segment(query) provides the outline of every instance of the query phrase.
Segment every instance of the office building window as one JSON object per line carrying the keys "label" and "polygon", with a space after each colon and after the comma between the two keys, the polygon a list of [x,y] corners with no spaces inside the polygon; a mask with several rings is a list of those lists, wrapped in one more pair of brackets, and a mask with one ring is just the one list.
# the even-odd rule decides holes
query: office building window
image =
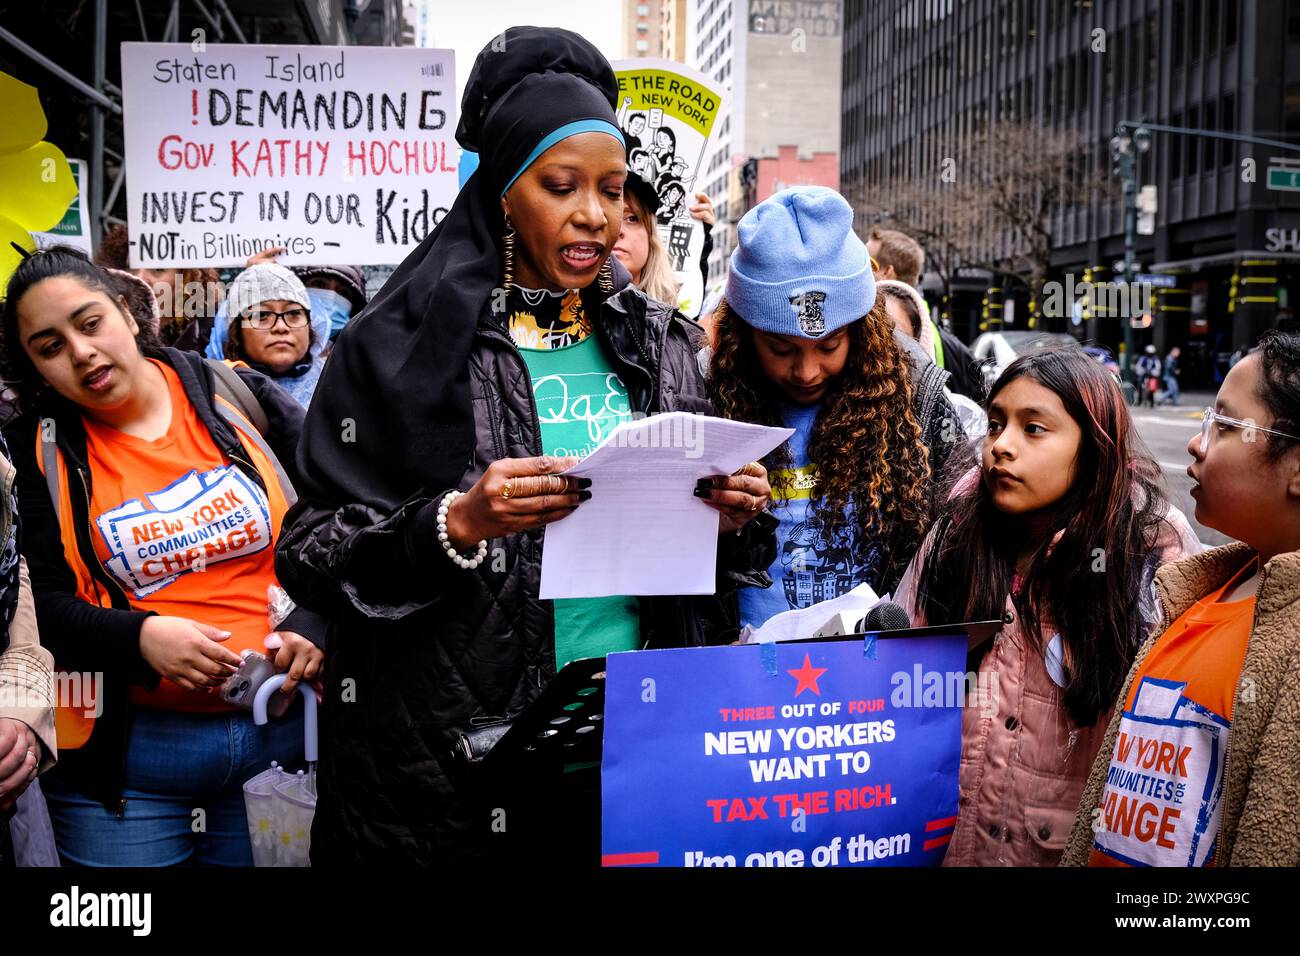
{"label": "office building window", "polygon": [[[1186,159],[1186,169],[1188,177],[1195,176],[1199,170],[1199,161],[1201,141],[1197,138],[1190,141]],[[1200,107],[1191,107],[1187,113],[1187,126],[1192,129],[1201,129],[1200,120]]]}
{"label": "office building window", "polygon": [[1171,44],[1172,60],[1174,68],[1182,67],[1185,58],[1187,5],[1185,0],[1177,0],[1172,9],[1172,25]]}
{"label": "office building window", "polygon": [[1123,39],[1121,34],[1119,48],[1113,53],[1102,54],[1104,60],[1103,71],[1103,95],[1108,100],[1113,98],[1115,91],[1116,58],[1121,55]]}
{"label": "office building window", "polygon": [[1157,75],[1159,56],[1160,40],[1157,23],[1157,16],[1153,14],[1148,17],[1146,22],[1145,39],[1147,65],[1144,82],[1151,83]]}
{"label": "office building window", "polygon": [[[1166,136],[1170,154],[1170,179],[1176,179],[1182,177],[1182,158],[1184,150],[1185,137],[1181,134],[1173,133]],[[1171,118],[1169,125],[1176,127],[1183,126],[1182,112],[1175,112]]]}
{"label": "office building window", "polygon": [[[1229,94],[1224,97],[1222,105],[1221,128],[1228,132],[1236,132],[1235,105],[1235,94]],[[1235,166],[1236,147],[1232,141],[1224,141],[1222,154],[1223,166]]]}
{"label": "office building window", "polygon": [[[1217,152],[1219,140],[1212,138],[1204,138],[1202,142],[1203,148],[1203,168],[1208,172],[1218,167],[1218,159]],[[1216,105],[1213,101],[1205,104],[1203,117],[1204,127],[1207,131],[1217,131],[1216,118]]]}
{"label": "office building window", "polygon": [[1284,116],[1283,129],[1288,134],[1300,133],[1300,85],[1289,84],[1285,87],[1284,96]]}
{"label": "office building window", "polygon": [[1188,10],[1189,16],[1188,39],[1190,49],[1189,62],[1196,62],[1200,57],[1202,40],[1203,36],[1201,27],[1204,4],[1204,0],[1200,2],[1193,2],[1189,4]]}

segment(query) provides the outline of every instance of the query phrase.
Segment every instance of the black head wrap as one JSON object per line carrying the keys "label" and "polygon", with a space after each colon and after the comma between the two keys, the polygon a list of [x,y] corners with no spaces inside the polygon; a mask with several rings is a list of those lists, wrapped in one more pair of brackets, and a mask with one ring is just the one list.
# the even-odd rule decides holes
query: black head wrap
{"label": "black head wrap", "polygon": [[357,502],[388,512],[422,489],[432,492],[456,485],[471,461],[475,444],[468,358],[477,324],[489,312],[492,293],[500,281],[501,193],[549,136],[569,124],[602,120],[615,128],[616,79],[608,60],[584,38],[566,30],[515,26],[491,42],[476,58],[466,87],[456,137],[464,148],[479,152],[480,164],[438,226],[401,264],[362,313],[341,332],[327,362],[304,424],[298,455],[303,496],[325,502]]}

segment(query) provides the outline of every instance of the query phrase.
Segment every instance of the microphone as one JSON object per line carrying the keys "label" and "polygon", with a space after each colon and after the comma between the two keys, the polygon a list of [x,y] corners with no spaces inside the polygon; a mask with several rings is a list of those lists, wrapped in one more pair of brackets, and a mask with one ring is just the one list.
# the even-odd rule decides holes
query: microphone
{"label": "microphone", "polygon": [[837,613],[825,623],[811,637],[816,638],[854,634],[866,631],[882,631],[911,628],[911,622],[905,610],[898,604],[891,602],[883,602],[871,608],[864,617],[857,616],[857,611],[841,611]]}
{"label": "microphone", "polygon": [[887,601],[872,607],[858,625],[857,630],[865,632],[887,631],[912,627],[911,620],[904,608],[896,603]]}

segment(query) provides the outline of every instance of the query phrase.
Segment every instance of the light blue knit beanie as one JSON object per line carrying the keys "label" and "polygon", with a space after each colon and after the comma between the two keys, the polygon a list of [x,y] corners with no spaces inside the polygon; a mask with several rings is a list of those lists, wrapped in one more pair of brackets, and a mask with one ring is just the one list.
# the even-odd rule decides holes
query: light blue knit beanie
{"label": "light blue knit beanie", "polygon": [[875,283],[866,247],[853,231],[853,212],[847,201],[835,190],[820,186],[803,186],[780,191],[745,214],[737,225],[738,245],[732,254],[726,289],[726,303],[748,324],[765,332],[810,339],[819,339],[867,315],[875,303]]}

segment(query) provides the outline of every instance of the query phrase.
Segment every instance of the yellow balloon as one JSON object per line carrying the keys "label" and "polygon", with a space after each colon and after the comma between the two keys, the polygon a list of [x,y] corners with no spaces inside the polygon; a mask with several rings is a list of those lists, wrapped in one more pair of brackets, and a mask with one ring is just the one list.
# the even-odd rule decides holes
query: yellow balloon
{"label": "yellow balloon", "polygon": [[27,148],[43,139],[47,130],[47,121],[38,97],[36,88],[20,81],[8,74],[0,72],[0,102],[5,104],[5,122],[0,125],[0,153],[8,153]]}
{"label": "yellow balloon", "polygon": [[77,193],[71,167],[62,151],[49,142],[39,142],[21,151],[10,153],[0,153],[0,216],[12,219],[30,231],[47,231],[59,222]]}
{"label": "yellow balloon", "polygon": [[35,241],[29,233],[11,220],[0,216],[0,299],[4,294],[4,287],[23,257],[11,243],[16,243],[28,252],[34,252],[36,248]]}

